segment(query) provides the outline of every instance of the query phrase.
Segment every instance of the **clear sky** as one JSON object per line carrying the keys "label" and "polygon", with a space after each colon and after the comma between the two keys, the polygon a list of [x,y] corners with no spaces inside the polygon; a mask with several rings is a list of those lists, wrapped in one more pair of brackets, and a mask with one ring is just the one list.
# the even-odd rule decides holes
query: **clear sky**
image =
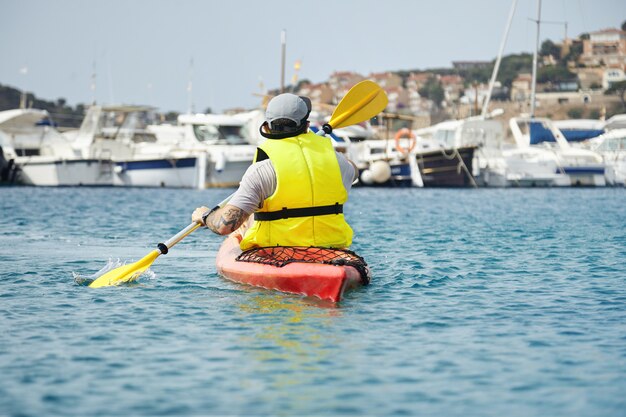
{"label": "clear sky", "polygon": [[[144,104],[156,106],[163,111],[187,111],[189,103],[188,83],[192,80],[192,102],[197,112],[210,107],[215,111],[236,107],[253,108],[260,103],[261,82],[269,89],[280,87],[281,31],[286,30],[286,82],[292,79],[296,59],[302,62],[297,78],[318,82],[325,81],[333,71],[355,71],[367,76],[371,72],[449,67],[454,60],[494,60],[499,49],[512,1],[502,0],[142,0],[0,0],[0,83],[26,90],[48,101],[63,97],[71,105],[95,101],[106,104]],[[543,0],[542,20],[568,23],[568,35],[573,36],[610,27],[618,28],[626,18],[626,0]],[[504,54],[533,51],[536,25],[528,19],[536,18],[537,0],[519,0]],[[541,25],[541,39],[563,40],[565,30],[563,23]],[[95,77],[95,92],[91,89],[93,73]]]}

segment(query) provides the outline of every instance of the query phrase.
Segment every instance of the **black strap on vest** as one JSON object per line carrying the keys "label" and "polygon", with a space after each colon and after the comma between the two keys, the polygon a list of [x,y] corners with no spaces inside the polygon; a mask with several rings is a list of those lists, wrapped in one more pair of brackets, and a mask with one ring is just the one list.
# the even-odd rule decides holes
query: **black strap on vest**
{"label": "black strap on vest", "polygon": [[339,214],[343,213],[343,204],[335,203],[334,205],[311,207],[290,209],[285,207],[281,210],[269,212],[255,212],[254,217],[255,221],[271,221],[290,218],[301,217],[321,216],[322,215]]}

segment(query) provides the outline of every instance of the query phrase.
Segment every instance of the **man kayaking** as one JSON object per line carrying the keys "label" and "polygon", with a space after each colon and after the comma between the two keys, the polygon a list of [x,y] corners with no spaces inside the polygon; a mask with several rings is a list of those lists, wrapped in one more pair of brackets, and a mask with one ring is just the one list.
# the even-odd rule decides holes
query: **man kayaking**
{"label": "man kayaking", "polygon": [[335,151],[330,138],[320,136],[310,132],[308,119],[312,105],[308,98],[287,93],[276,96],[268,104],[266,111],[266,120],[260,128],[261,135],[268,139],[257,148],[255,159],[242,178],[239,187],[225,207],[210,209],[204,206],[197,208],[192,214],[192,221],[203,224],[217,234],[224,235],[234,232],[254,213],[254,222],[246,231],[240,244],[242,251],[257,247],[280,246],[313,246],[335,248],[348,248],[352,242],[352,230],[344,218],[343,209],[353,182],[358,176],[358,170],[344,155]]}

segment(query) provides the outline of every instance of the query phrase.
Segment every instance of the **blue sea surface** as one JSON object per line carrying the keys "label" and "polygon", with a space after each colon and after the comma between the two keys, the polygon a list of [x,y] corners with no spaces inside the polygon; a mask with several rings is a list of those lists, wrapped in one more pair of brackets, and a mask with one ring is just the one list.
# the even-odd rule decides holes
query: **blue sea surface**
{"label": "blue sea surface", "polygon": [[216,274],[214,260],[222,239],[201,228],[160,258],[135,285],[94,289],[74,283],[73,273],[89,276],[111,261],[137,261],[188,224],[194,207],[217,204],[233,190],[200,190],[2,187],[0,193],[0,414],[21,416],[182,415],[289,415],[596,416],[625,416],[626,404],[626,189],[354,189],[345,214],[355,230],[353,249],[364,257],[373,270],[372,285],[350,292],[337,306],[228,282]]}

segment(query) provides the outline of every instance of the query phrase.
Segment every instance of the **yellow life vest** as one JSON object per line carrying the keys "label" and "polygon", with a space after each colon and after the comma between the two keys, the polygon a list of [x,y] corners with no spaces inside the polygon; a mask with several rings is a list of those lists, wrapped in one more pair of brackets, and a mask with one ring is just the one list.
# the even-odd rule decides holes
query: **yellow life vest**
{"label": "yellow life vest", "polygon": [[240,243],[242,251],[255,247],[282,246],[313,246],[339,248],[346,248],[351,245],[353,232],[343,216],[343,205],[347,200],[347,192],[344,186],[338,161],[330,139],[310,132],[279,140],[269,139],[258,147],[269,157],[275,170],[277,183],[275,192],[264,201],[262,208],[255,213],[255,221]]}

